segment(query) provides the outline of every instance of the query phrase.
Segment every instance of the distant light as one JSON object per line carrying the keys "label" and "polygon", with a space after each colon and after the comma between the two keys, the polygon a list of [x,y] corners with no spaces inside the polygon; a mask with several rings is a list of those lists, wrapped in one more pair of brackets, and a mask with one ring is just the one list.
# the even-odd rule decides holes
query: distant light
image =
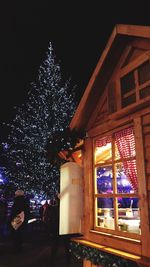
{"label": "distant light", "polygon": [[46,200],[42,200],[41,203],[41,205],[44,205],[46,202]]}
{"label": "distant light", "polygon": [[7,150],[9,146],[7,143],[3,143],[4,150],[5,148]]}
{"label": "distant light", "polygon": [[22,164],[20,162],[16,162],[17,167],[18,166]]}
{"label": "distant light", "polygon": [[35,218],[28,220],[28,224],[33,222],[38,220]]}

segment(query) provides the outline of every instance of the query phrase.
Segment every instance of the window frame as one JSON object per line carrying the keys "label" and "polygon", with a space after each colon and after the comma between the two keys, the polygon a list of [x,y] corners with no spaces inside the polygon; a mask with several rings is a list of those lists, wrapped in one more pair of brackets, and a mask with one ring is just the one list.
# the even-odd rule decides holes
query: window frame
{"label": "window frame", "polygon": [[[141,240],[141,234],[134,233],[128,232],[124,232],[120,230],[119,231],[118,222],[118,217],[117,198],[120,197],[134,197],[139,198],[139,193],[128,193],[130,194],[124,193],[118,193],[113,191],[113,193],[108,194],[108,193],[104,195],[103,193],[100,194],[96,192],[96,185],[97,183],[96,178],[97,180],[96,172],[96,168],[105,166],[112,165],[112,170],[114,178],[112,181],[113,181],[113,188],[117,187],[114,167],[116,163],[123,162],[124,160],[128,161],[134,159],[136,162],[136,155],[133,157],[129,157],[125,159],[118,159],[114,160],[114,134],[119,131],[127,128],[132,126],[134,125],[127,125],[124,127],[122,127],[106,133],[106,134],[99,135],[94,138],[93,139],[93,207],[94,205],[93,214],[93,222],[94,230],[101,233],[105,234],[109,234],[117,236],[121,236],[124,238],[129,238],[139,240]],[[114,199],[114,216],[116,219],[115,218],[114,223],[115,229],[114,230],[97,226],[96,219],[97,221],[97,199],[98,197],[103,198],[110,197]],[[95,155],[96,141],[107,136],[111,136],[112,144],[112,158],[110,162],[104,163],[95,163]],[[141,220],[141,213],[140,215],[140,222]],[[140,208],[139,211],[140,213]]]}
{"label": "window frame", "polygon": [[[140,93],[142,90],[143,89],[149,86],[150,86],[150,80],[147,81],[141,84],[140,85],[138,74],[138,68],[142,65],[148,61],[149,61],[150,64],[150,51],[146,52],[133,61],[128,64],[119,70],[118,75],[117,81],[119,93],[118,95],[120,96],[120,105],[118,106],[120,110],[121,109],[126,108],[137,103],[138,102],[143,100],[144,99],[150,98],[150,96],[147,96],[143,98],[140,97]],[[131,72],[135,73],[134,74],[135,88],[123,95],[123,97],[122,98],[121,87],[121,79],[125,76],[129,74]],[[135,92],[135,102],[132,103],[127,105],[123,106],[123,99],[127,98],[129,96],[133,95]]]}

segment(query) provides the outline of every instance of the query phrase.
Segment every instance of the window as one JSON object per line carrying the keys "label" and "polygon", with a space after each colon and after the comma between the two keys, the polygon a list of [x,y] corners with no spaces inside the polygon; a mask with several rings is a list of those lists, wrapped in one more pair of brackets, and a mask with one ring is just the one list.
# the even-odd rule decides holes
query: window
{"label": "window", "polygon": [[124,70],[122,70],[123,72],[120,79],[121,97],[122,108],[123,107],[125,107],[134,103],[141,99],[145,98],[149,96],[150,96],[150,64],[149,60],[146,60],[145,62],[140,65],[135,67],[133,70],[128,72],[124,74]]}
{"label": "window", "polygon": [[142,84],[148,81],[149,79],[150,81],[150,65],[149,61],[146,61],[145,63],[138,67],[139,82],[139,84]]}
{"label": "window", "polygon": [[106,136],[95,140],[95,147],[94,154],[95,162],[94,166],[95,172],[95,184],[94,188],[95,208],[95,229],[106,232],[115,232],[115,234],[127,236],[140,236],[140,217],[138,203],[139,202],[138,193],[137,174],[136,165],[135,144],[134,131],[133,126],[122,130],[111,135]]}

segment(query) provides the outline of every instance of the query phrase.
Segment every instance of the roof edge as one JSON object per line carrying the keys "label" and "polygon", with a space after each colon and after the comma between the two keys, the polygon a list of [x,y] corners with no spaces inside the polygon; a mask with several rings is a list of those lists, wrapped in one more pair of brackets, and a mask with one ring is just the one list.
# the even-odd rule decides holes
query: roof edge
{"label": "roof edge", "polygon": [[142,37],[146,38],[150,38],[150,28],[149,26],[133,25],[121,24],[117,24],[116,27],[117,34],[119,34],[131,36]]}

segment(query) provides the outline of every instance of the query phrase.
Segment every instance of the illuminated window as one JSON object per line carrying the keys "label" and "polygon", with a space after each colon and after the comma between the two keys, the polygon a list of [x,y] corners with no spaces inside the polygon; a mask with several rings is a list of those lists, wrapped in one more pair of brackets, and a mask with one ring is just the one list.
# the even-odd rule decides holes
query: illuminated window
{"label": "illuminated window", "polygon": [[137,173],[136,166],[135,144],[134,131],[133,126],[122,130],[111,135],[101,138],[95,140],[95,148],[94,152],[95,164],[95,191],[95,229],[106,232],[107,231],[120,235],[129,236],[139,236],[140,232],[140,218],[138,202],[139,202],[138,193]]}

